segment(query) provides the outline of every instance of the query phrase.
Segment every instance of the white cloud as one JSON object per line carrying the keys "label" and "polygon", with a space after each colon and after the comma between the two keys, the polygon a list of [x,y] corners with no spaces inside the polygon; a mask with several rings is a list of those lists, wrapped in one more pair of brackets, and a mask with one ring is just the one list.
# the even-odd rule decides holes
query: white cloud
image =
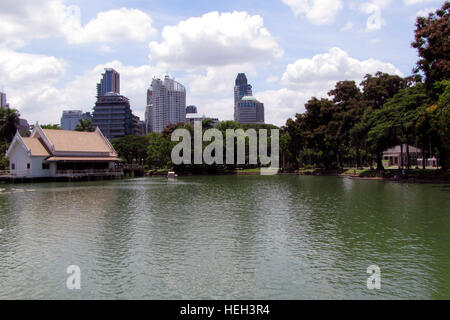
{"label": "white cloud", "polygon": [[3,46],[22,47],[28,40],[36,38],[45,38],[58,35],[61,31],[61,27],[65,22],[67,15],[63,3],[59,0],[19,0],[13,1],[2,0],[0,3],[0,42]]}
{"label": "white cloud", "polygon": [[233,98],[226,98],[218,99],[214,97],[203,97],[187,96],[188,104],[196,105],[198,110],[198,114],[202,116],[204,115],[208,117],[214,118],[218,118],[222,121],[227,120],[233,120],[234,116],[234,102]]}
{"label": "white cloud", "polygon": [[200,67],[242,64],[248,62],[266,61],[281,56],[283,53],[276,42],[264,26],[264,22],[261,16],[257,15],[252,16],[245,12],[239,12],[225,13],[211,12],[199,17],[194,17],[181,22],[175,26],[166,26],[162,33],[162,42],[153,42],[149,43],[150,51],[150,57],[152,61],[165,64],[173,67],[193,69]]}
{"label": "white cloud", "polygon": [[0,82],[8,96],[8,101],[13,108],[17,108],[23,117],[31,123],[38,121],[42,123],[59,123],[61,115],[63,110],[78,109],[91,112],[96,100],[96,85],[99,81],[106,67],[115,68],[121,75],[121,93],[129,98],[134,113],[143,118],[146,104],[146,91],[150,84],[153,76],[162,76],[164,71],[153,66],[148,65],[136,66],[128,66],[116,60],[99,65],[76,76],[70,81],[62,86],[59,84],[68,65],[63,61],[52,57],[17,53],[12,51],[0,50],[0,73],[4,82]]}
{"label": "white cloud", "polygon": [[263,102],[265,106],[265,122],[271,124],[282,126],[286,124],[287,119],[294,117],[296,113],[301,113],[305,112],[304,104],[314,96],[319,96],[327,93],[316,91],[308,91],[292,90],[285,88],[278,90],[271,90],[256,92],[255,95],[259,101]]}
{"label": "white cloud", "polygon": [[343,9],[343,0],[283,0],[284,3],[290,7],[293,12],[297,17],[301,17],[305,16],[312,24],[319,25],[327,25],[332,24],[335,20],[336,15]]}
{"label": "white cloud", "polygon": [[361,82],[366,74],[373,74],[379,71],[402,76],[402,73],[392,64],[373,59],[369,59],[361,61],[351,57],[344,50],[337,48],[332,48],[326,53],[316,55],[310,59],[300,59],[293,63],[288,65],[282,78],[282,82],[286,87],[279,90],[269,90],[257,92],[254,95],[265,104],[266,118],[266,123],[272,123],[279,126],[284,125],[287,119],[295,116],[296,113],[303,113],[305,110],[304,106],[312,97],[327,98],[327,93],[335,86],[336,82],[346,80],[354,80],[358,84]]}
{"label": "white cloud", "polygon": [[337,81],[344,80],[355,80],[360,81],[368,73],[374,73],[378,71],[382,71],[388,73],[402,75],[401,71],[392,64],[383,62],[375,59],[369,59],[361,61],[357,59],[350,57],[347,52],[339,48],[335,47],[330,49],[327,53],[315,55],[312,59],[300,59],[293,63],[288,65],[286,71],[283,75],[282,81],[289,87],[293,88],[300,87],[310,87],[312,88],[325,86],[329,88]]}
{"label": "white cloud", "polygon": [[143,42],[156,33],[156,29],[152,28],[152,20],[148,14],[136,9],[132,9],[123,8],[116,10],[111,10],[98,13],[96,18],[88,22],[85,26],[81,26],[78,20],[73,21],[64,26],[64,32],[70,44],[76,44],[98,42],[113,42],[125,39]]}
{"label": "white cloud", "polygon": [[30,84],[32,85],[40,83],[53,83],[59,79],[64,73],[66,69],[66,64],[63,59],[58,59],[52,56],[48,56],[24,53],[20,53],[5,49],[0,49],[0,74],[2,75],[0,81],[5,85],[9,83],[17,83]]}
{"label": "white cloud", "polygon": [[197,72],[189,74],[181,80],[188,84],[188,89],[190,90],[190,94],[197,96],[202,96],[206,95],[210,96],[225,95],[229,96],[233,92],[234,84],[237,74],[243,72],[254,77],[256,74],[255,67],[251,64],[240,64],[242,65],[220,66],[207,67],[205,72]]}
{"label": "white cloud", "polygon": [[152,26],[151,17],[139,10],[123,8],[99,13],[96,18],[91,20],[83,27],[80,22],[81,12],[79,6],[66,6],[63,0],[17,0],[13,2],[5,0],[0,0],[0,45],[15,48],[24,46],[28,40],[55,37],[65,37],[70,44],[76,44],[97,42],[104,43],[125,40],[144,41],[157,32]]}

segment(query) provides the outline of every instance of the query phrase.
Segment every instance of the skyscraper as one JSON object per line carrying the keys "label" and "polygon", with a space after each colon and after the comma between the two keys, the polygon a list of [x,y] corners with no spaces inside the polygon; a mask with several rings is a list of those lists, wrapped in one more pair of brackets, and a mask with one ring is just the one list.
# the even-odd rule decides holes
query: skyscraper
{"label": "skyscraper", "polygon": [[163,80],[159,79],[153,79],[151,87],[152,95],[151,93],[152,101],[149,113],[149,118],[151,130],[154,132],[162,132],[167,125],[186,121],[186,90],[184,86],[172,79],[167,74]]}
{"label": "skyscraper", "polygon": [[61,129],[64,130],[73,130],[77,127],[76,126],[80,124],[80,118],[81,120],[83,114],[81,110],[66,110],[68,111],[63,111],[63,114],[61,120]]}
{"label": "skyscraper", "polygon": [[0,107],[4,108],[8,107],[7,103],[6,94],[2,92],[0,92]]}
{"label": "skyscraper", "polygon": [[253,95],[252,90],[252,86],[248,83],[246,75],[243,73],[239,73],[237,77],[235,82],[234,93],[234,120],[241,123],[248,124],[263,124],[265,120],[264,115],[264,104],[258,101]]}
{"label": "skyscraper", "polygon": [[151,132],[152,132],[152,125],[151,120],[152,106],[153,102],[152,101],[152,95],[153,93],[151,85],[150,87],[147,91],[147,104],[145,112],[145,133],[147,134]]}
{"label": "skyscraper", "polygon": [[109,139],[121,138],[126,135],[132,135],[136,133],[135,127],[139,120],[134,117],[130,106],[129,99],[116,93],[106,93],[105,96],[99,96],[94,108],[93,117],[93,126],[96,127],[98,126],[104,135]]}
{"label": "skyscraper", "polygon": [[118,72],[111,68],[106,68],[104,73],[102,74],[102,78],[98,84],[97,85],[97,97],[101,97],[106,95],[106,93],[114,92],[115,93],[120,94],[120,75]]}
{"label": "skyscraper", "polygon": [[238,104],[243,97],[246,96],[252,96],[252,86],[248,84],[247,76],[243,73],[239,73],[237,77],[235,82],[234,93],[234,117],[235,121],[238,121]]}

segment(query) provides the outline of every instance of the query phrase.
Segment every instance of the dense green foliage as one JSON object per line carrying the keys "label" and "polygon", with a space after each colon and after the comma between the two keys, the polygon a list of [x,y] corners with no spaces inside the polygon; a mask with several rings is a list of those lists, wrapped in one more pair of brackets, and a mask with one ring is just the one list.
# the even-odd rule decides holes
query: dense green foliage
{"label": "dense green foliage", "polygon": [[[337,83],[334,89],[329,92],[330,99],[322,99],[312,98],[305,106],[306,112],[288,120],[283,130],[282,143],[282,166],[287,169],[297,169],[302,166],[312,166],[330,169],[348,166],[371,166],[375,163],[379,171],[383,169],[382,155],[385,150],[400,144],[414,145],[422,149],[422,157],[427,158],[436,155],[443,170],[449,168],[449,129],[450,119],[449,115],[450,95],[450,45],[449,41],[450,23],[450,3],[447,1],[440,10],[426,18],[421,17],[417,18],[416,41],[411,45],[418,49],[420,58],[415,72],[421,72],[425,75],[424,84],[420,75],[404,78],[379,72],[374,75],[367,75],[359,87],[352,81],[342,81]],[[409,147],[405,151],[409,158]]]}
{"label": "dense green foliage", "polygon": [[[173,148],[180,142],[174,142],[171,140],[173,132],[177,129],[185,129],[189,131],[191,136],[191,162],[194,163],[194,127],[190,124],[179,123],[168,125],[161,134],[154,132],[142,137],[130,136],[114,140],[111,142],[121,158],[125,160],[128,164],[135,164],[147,166],[149,168],[158,168],[175,169],[179,172],[191,172],[195,173],[232,171],[236,169],[237,165],[209,165],[205,164],[201,165],[184,165],[174,166],[171,160],[171,155]],[[256,133],[260,129],[280,129],[272,125],[256,125],[242,124],[232,121],[224,121],[218,123],[214,128],[219,130],[222,134],[225,142],[227,129],[231,129],[236,130],[241,129],[245,131],[249,129],[255,129]],[[204,120],[202,124],[203,133],[207,130],[213,128],[212,124],[210,120]],[[203,142],[202,147],[202,152],[208,146],[211,142]],[[246,168],[256,167],[258,165],[239,165],[239,167]],[[226,146],[224,142],[224,162],[225,164]],[[248,137],[246,137],[246,147],[248,151]],[[235,138],[235,151],[237,142]],[[270,130],[269,132],[269,144],[270,142]]]}
{"label": "dense green foliage", "polygon": [[450,2],[446,1],[442,7],[434,13],[430,13],[429,17],[419,17],[416,23],[415,40],[411,45],[418,50],[420,58],[414,71],[417,73],[423,72],[426,78],[425,84],[429,92],[433,94],[435,99],[437,93],[434,89],[434,84],[445,79],[449,79],[450,73]]}
{"label": "dense green foliage", "polygon": [[5,158],[5,154],[13,138],[16,133],[19,123],[19,119],[20,115],[17,110],[13,109],[5,108],[0,108],[0,170],[4,170],[8,168],[8,162]]}
{"label": "dense green foliage", "polygon": [[75,128],[75,131],[84,132],[91,132],[95,131],[95,129],[92,124],[92,120],[91,119],[87,119],[85,120],[81,119],[80,118],[79,123]]}

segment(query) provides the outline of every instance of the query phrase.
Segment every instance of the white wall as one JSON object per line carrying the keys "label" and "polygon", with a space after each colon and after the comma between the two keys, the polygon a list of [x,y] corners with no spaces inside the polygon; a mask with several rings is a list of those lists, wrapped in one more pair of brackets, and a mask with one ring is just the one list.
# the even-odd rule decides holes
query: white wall
{"label": "white wall", "polygon": [[[24,176],[28,176],[31,174],[31,170],[27,170],[27,164],[30,163],[31,165],[31,159],[27,151],[23,145],[19,143],[16,143],[11,151],[9,158],[10,164],[10,173],[13,175]],[[13,171],[12,167],[13,163],[15,165],[15,169]]]}
{"label": "white wall", "polygon": [[46,170],[42,169],[42,165],[43,161],[48,157],[32,157],[32,176],[35,177],[49,177],[50,175],[50,170]]}
{"label": "white wall", "polygon": [[[27,151],[23,145],[19,143],[16,143],[11,151],[9,159],[10,163],[10,170],[11,174],[18,176],[31,178],[38,177],[50,177],[50,170],[42,170],[42,164],[46,157],[30,157]],[[12,164],[15,164],[15,168],[16,169],[12,170]],[[27,164],[30,164],[30,169],[27,169]]]}

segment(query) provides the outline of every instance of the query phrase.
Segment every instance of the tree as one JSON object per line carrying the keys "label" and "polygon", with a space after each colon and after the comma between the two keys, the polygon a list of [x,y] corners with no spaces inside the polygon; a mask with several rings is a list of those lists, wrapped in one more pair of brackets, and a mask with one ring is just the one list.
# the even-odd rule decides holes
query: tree
{"label": "tree", "polygon": [[[429,99],[426,94],[423,84],[416,84],[415,86],[404,89],[400,91],[383,106],[383,108],[389,115],[393,127],[391,128],[395,134],[395,142],[402,145],[406,142],[407,164],[408,170],[410,166],[409,155],[409,145],[415,142],[417,124],[423,107],[427,105]],[[403,158],[403,154],[401,156],[401,166],[404,167]],[[403,146],[401,149],[403,153]]]}
{"label": "tree", "polygon": [[79,122],[79,126],[78,124],[75,128],[75,131],[84,132],[94,132],[95,130],[95,129],[92,125],[92,120],[90,119],[84,119],[86,120],[80,119]]}
{"label": "tree", "polygon": [[112,140],[112,144],[120,157],[127,161],[128,164],[136,163],[142,166],[147,157],[147,150],[149,143],[148,137],[144,136],[135,136],[129,135],[122,138]]}
{"label": "tree", "polygon": [[382,161],[382,155],[385,150],[395,145],[396,141],[395,136],[395,132],[393,129],[393,123],[391,110],[380,109],[373,112],[370,116],[368,120],[368,127],[370,128],[368,132],[367,143],[369,148],[375,155],[377,166],[377,170],[382,171],[384,168]]}
{"label": "tree", "polygon": [[14,109],[4,108],[0,108],[0,143],[5,143],[9,144],[12,140],[16,134],[19,123],[19,119],[20,115],[18,111]]}
{"label": "tree", "polygon": [[434,90],[434,83],[450,78],[450,2],[446,1],[441,8],[434,13],[430,13],[428,17],[418,17],[416,23],[415,40],[411,45],[417,49],[420,58],[414,70],[417,75],[421,70],[425,76],[425,84],[428,91],[432,93],[433,97],[436,97],[436,93]]}
{"label": "tree", "polygon": [[314,162],[323,166],[328,169],[333,167],[338,153],[338,143],[336,139],[337,125],[330,125],[333,119],[333,114],[335,110],[333,102],[327,99],[321,99],[313,98],[305,104],[306,112],[304,118],[299,118],[300,122],[300,130],[303,131],[302,135],[305,142],[306,152],[308,154],[310,164]]}
{"label": "tree", "polygon": [[[348,154],[351,146],[350,131],[360,120],[363,110],[361,104],[362,93],[354,81],[341,81],[336,84],[335,89],[329,92],[328,95],[333,97],[334,109],[333,117],[329,124],[329,128],[335,131],[331,134],[335,134],[335,140],[337,144],[340,167],[343,167],[343,157],[344,153]],[[359,159],[359,149],[357,148],[356,153]]]}
{"label": "tree", "polygon": [[427,110],[431,118],[431,136],[434,137],[435,145],[438,152],[439,161],[443,171],[445,171],[449,168],[450,134],[450,80],[445,80],[435,84],[434,90],[439,93],[437,102],[429,108]]}
{"label": "tree", "polygon": [[155,166],[159,168],[166,168],[172,166],[171,159],[171,153],[173,144],[170,140],[170,137],[166,137],[160,133],[152,132],[147,136],[149,143],[147,149],[147,161],[150,165]]}
{"label": "tree", "polygon": [[375,110],[381,109],[386,102],[396,94],[399,90],[406,88],[411,81],[412,80],[407,78],[405,79],[400,77],[396,75],[391,75],[381,72],[377,72],[374,76],[370,75],[366,75],[361,85],[363,89],[363,99],[368,106]]}
{"label": "tree", "polygon": [[[60,125],[56,124],[46,124],[45,125],[41,125],[39,126],[43,129],[56,130],[61,130],[61,129]],[[33,127],[34,129],[34,126]]]}
{"label": "tree", "polygon": [[[376,159],[378,171],[383,169],[382,158],[382,154],[386,146],[393,140],[384,134],[396,134],[388,127],[384,125],[392,120],[386,117],[386,111],[380,112],[385,103],[401,90],[404,89],[414,82],[414,78],[401,78],[400,76],[377,72],[374,76],[370,75],[366,75],[364,80],[361,84],[363,89],[362,102],[366,107],[370,113],[364,124],[359,126],[358,134],[362,134],[363,132],[367,132],[367,146]],[[382,120],[375,117],[383,115],[384,123],[379,122]],[[378,126],[376,129],[372,126]],[[369,138],[370,130],[372,132]]]}

